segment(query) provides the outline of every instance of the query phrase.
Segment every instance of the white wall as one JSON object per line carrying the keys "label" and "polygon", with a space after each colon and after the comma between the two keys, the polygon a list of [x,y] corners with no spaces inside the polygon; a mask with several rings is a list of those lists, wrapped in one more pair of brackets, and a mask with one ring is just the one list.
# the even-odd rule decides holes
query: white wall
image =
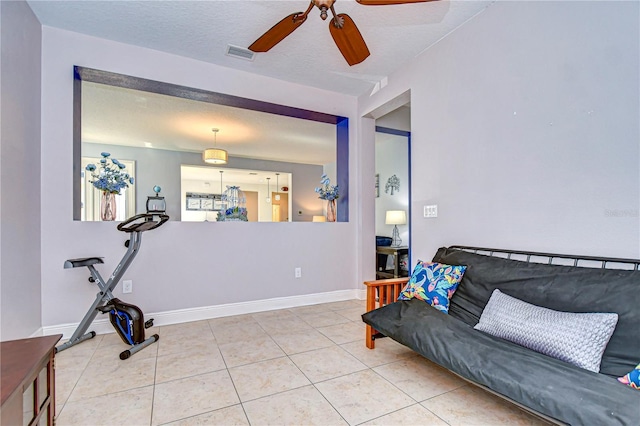
{"label": "white wall", "polygon": [[[389,85],[375,95],[359,97],[359,109],[363,115],[411,89],[413,215],[412,240],[414,258],[430,258],[441,245],[463,244],[639,258],[640,254],[639,89],[639,2],[563,2],[498,2],[418,57],[414,62],[389,78]],[[422,219],[422,206],[437,203],[440,217],[434,219]]]}
{"label": "white wall", "polygon": [[[236,71],[185,58],[56,29],[43,27],[42,85],[42,151],[43,175],[47,176],[47,186],[61,189],[57,191],[42,191],[42,203],[53,208],[42,219],[43,325],[48,326],[79,321],[96,294],[96,288],[86,281],[87,273],[83,270],[63,270],[62,265],[66,258],[96,255],[104,256],[106,264],[100,269],[109,274],[122,255],[125,235],[116,231],[113,223],[77,222],[72,221],[72,101],[73,65],[78,65],[322,112],[350,117],[350,163],[351,211],[355,213],[358,194],[359,159],[355,146],[357,127],[355,98]],[[134,291],[124,299],[138,305],[146,312],[160,312],[197,307],[359,288],[362,280],[358,270],[357,216],[353,214],[351,222],[319,225],[310,223],[228,223],[223,226],[208,226],[204,223],[169,223],[144,235],[141,251],[124,278],[134,281]],[[294,279],[294,267],[302,267],[302,278]]]}
{"label": "white wall", "polygon": [[398,108],[388,113],[383,116],[376,119],[376,126],[405,131],[410,132],[411,130],[411,111],[410,106],[405,105]]}
{"label": "white wall", "polygon": [[[40,132],[41,27],[26,2],[11,2],[1,1],[0,5],[1,33],[1,119],[2,126],[0,148],[0,192],[1,196],[0,207],[0,286],[1,321],[0,339],[4,341],[29,336],[41,327],[41,311],[40,230],[41,205]],[[57,193],[56,188],[47,186],[52,193]]]}

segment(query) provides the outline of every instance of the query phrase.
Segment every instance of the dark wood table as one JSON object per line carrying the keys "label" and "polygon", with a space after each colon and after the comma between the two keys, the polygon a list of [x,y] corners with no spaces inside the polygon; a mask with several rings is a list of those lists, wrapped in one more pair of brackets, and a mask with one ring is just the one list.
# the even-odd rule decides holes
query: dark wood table
{"label": "dark wood table", "polygon": [[[408,247],[406,246],[395,247],[391,246],[377,246],[376,249],[377,256],[376,265],[376,279],[396,278],[408,276],[408,270],[403,270],[400,266],[400,261],[402,256],[408,256]],[[387,269],[386,264],[387,256],[394,256],[394,265],[393,269]]]}
{"label": "dark wood table", "polygon": [[55,410],[55,376],[54,367],[55,345],[61,339],[62,335],[56,335],[0,342],[1,412],[0,422],[3,426],[44,424],[46,418],[46,424],[52,426],[54,422]]}

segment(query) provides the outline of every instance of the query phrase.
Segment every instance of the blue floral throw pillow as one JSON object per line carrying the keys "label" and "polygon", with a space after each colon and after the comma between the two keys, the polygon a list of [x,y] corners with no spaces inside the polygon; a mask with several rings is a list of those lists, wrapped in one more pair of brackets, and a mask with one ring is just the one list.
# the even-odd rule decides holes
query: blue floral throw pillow
{"label": "blue floral throw pillow", "polygon": [[624,376],[617,379],[618,381],[631,387],[631,388],[640,390],[640,363],[632,371]]}
{"label": "blue floral throw pillow", "polygon": [[399,295],[398,300],[409,300],[413,298],[425,301],[435,308],[445,313],[448,313],[449,305],[449,300],[456,290],[461,280],[466,269],[466,266],[455,266],[438,263],[429,263],[419,260],[416,265],[409,281]]}

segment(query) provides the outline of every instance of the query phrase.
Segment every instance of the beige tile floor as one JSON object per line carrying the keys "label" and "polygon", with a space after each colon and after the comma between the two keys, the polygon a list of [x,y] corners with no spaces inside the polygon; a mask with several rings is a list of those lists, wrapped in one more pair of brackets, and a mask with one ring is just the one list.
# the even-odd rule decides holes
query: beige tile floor
{"label": "beige tile floor", "polygon": [[56,399],[57,425],[324,425],[531,425],[546,424],[511,404],[467,383],[389,338],[377,340],[375,351],[364,346],[363,300],[345,301],[165,326],[155,327],[147,332],[160,334],[160,341],[122,362],[117,355],[126,347],[115,334],[100,335],[56,355]]}

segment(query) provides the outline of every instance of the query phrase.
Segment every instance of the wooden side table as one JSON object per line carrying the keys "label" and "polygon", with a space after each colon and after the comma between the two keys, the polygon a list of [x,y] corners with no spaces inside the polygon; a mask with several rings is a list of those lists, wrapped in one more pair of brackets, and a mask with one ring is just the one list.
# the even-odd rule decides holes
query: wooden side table
{"label": "wooden side table", "polygon": [[[408,247],[404,246],[397,247],[387,246],[376,246],[376,279],[396,278],[408,276],[408,270],[403,270],[400,266],[400,261],[403,256],[408,255]],[[389,255],[394,256],[394,269],[386,269],[386,260]]]}
{"label": "wooden side table", "polygon": [[55,376],[54,367],[55,345],[61,339],[62,335],[57,335],[40,337],[10,341],[0,342],[0,356],[1,384],[0,389],[1,407],[0,424],[5,425],[45,425],[53,426],[55,413]]}

